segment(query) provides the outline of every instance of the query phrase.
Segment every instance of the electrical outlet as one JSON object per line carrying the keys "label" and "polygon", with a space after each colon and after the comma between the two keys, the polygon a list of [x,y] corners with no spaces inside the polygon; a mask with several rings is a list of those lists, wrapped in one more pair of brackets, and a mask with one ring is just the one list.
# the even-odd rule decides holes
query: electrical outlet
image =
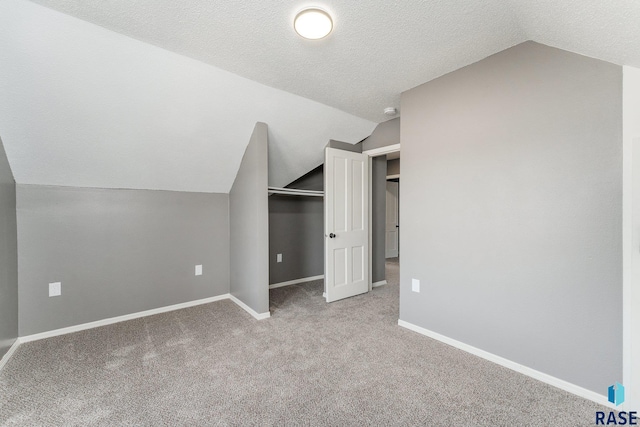
{"label": "electrical outlet", "polygon": [[195,268],[195,275],[197,276],[201,276],[203,273],[202,265],[196,265]]}
{"label": "electrical outlet", "polygon": [[412,291],[418,293],[420,292],[420,280],[416,279],[412,279]]}
{"label": "electrical outlet", "polygon": [[280,253],[278,254],[277,255],[277,262],[280,263],[283,261],[283,257],[281,253]]}
{"label": "electrical outlet", "polygon": [[55,282],[53,283],[49,283],[49,297],[61,296],[61,282]]}

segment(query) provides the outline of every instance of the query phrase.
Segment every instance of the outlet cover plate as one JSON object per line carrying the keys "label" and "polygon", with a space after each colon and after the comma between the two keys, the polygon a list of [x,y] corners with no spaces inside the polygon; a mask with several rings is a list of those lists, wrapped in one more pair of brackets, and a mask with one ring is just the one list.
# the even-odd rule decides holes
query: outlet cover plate
{"label": "outlet cover plate", "polygon": [[201,276],[203,273],[202,265],[196,265],[195,268],[195,275],[197,276]]}
{"label": "outlet cover plate", "polygon": [[61,282],[55,282],[53,283],[49,283],[49,297],[61,296]]}
{"label": "outlet cover plate", "polygon": [[280,253],[278,254],[277,255],[277,262],[280,263],[283,261],[283,257],[281,253]]}
{"label": "outlet cover plate", "polygon": [[416,279],[412,279],[412,291],[418,293],[420,292],[420,280]]}

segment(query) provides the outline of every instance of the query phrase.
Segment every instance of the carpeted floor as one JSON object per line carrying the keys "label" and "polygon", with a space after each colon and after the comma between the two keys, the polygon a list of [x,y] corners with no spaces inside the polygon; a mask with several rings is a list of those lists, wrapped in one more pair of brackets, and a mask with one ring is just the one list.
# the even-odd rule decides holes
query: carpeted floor
{"label": "carpeted floor", "polygon": [[0,374],[0,425],[23,425],[95,425],[114,426],[137,425],[331,425],[510,426],[595,425],[595,412],[602,407],[397,326],[398,312],[398,262],[388,264],[388,285],[373,289],[372,293],[329,304],[322,300],[322,281],[271,290],[272,319],[257,321],[228,300],[25,344],[19,348]]}

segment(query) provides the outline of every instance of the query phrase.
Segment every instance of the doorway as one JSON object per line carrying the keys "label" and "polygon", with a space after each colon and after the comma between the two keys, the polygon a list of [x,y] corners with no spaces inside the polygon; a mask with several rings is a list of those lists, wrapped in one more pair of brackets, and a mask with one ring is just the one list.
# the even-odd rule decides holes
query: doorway
{"label": "doorway", "polygon": [[387,154],[386,210],[385,233],[385,259],[398,258],[400,254],[400,221],[399,208],[400,186],[400,150]]}
{"label": "doorway", "polygon": [[[399,187],[399,169],[400,145],[394,145],[358,153],[348,153],[328,148],[326,152],[325,167],[325,294],[328,302],[370,291],[376,287],[386,285],[387,211],[387,185],[389,178],[397,191]],[[397,203],[399,198],[399,192],[395,191],[395,207],[391,214],[392,231],[390,235],[395,237],[390,245],[396,247],[390,254],[398,263],[399,249],[399,220]],[[351,227],[338,232],[334,221],[340,217],[340,223]],[[349,232],[357,232],[360,239],[357,244],[350,242]],[[335,209],[340,206],[333,199],[343,201],[346,209]],[[331,298],[330,289],[344,291]],[[330,166],[342,165],[333,172],[329,173]],[[360,233],[368,229],[368,236]],[[337,245],[342,238],[343,246]]]}
{"label": "doorway", "polygon": [[364,153],[369,155],[372,166],[371,195],[371,215],[372,215],[370,232],[372,268],[372,288],[389,284],[389,262],[395,262],[398,266],[400,251],[400,218],[399,214],[400,162],[400,145],[396,144],[367,151]]}
{"label": "doorway", "polygon": [[[374,287],[387,285],[387,261],[395,261],[397,270],[399,251],[399,145],[383,147],[384,152],[371,153],[345,149],[328,145],[325,151],[325,163],[314,171],[284,188],[269,187],[269,191],[273,194],[270,200],[270,269],[271,289],[311,282],[324,279],[323,296],[328,303],[371,291]],[[324,204],[324,214],[319,210],[313,218],[318,219],[316,227],[311,227],[306,220],[312,218],[304,207],[313,202],[314,208]],[[318,265],[312,270],[297,271],[292,268],[299,264],[307,268],[306,260],[318,261]],[[317,184],[313,189],[302,184],[310,180]],[[310,200],[310,193],[322,193],[317,200]],[[393,203],[387,204],[388,185]],[[324,232],[316,230],[324,220]]]}
{"label": "doorway", "polygon": [[392,180],[387,180],[386,187],[386,201],[385,254],[386,259],[399,257],[399,179],[394,179]]}

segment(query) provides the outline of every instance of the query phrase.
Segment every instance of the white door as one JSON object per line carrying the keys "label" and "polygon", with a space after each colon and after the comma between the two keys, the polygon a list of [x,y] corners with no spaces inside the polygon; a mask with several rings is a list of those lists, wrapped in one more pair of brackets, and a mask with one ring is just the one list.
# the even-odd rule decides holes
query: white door
{"label": "white door", "polygon": [[386,200],[386,222],[385,257],[390,258],[399,257],[399,224],[398,205],[399,183],[397,182],[387,181]]}
{"label": "white door", "polygon": [[326,301],[330,302],[367,292],[369,288],[369,244],[368,240],[369,228],[368,224],[369,216],[368,184],[369,186],[368,155],[330,148],[326,148],[324,176],[325,182],[325,283]]}

